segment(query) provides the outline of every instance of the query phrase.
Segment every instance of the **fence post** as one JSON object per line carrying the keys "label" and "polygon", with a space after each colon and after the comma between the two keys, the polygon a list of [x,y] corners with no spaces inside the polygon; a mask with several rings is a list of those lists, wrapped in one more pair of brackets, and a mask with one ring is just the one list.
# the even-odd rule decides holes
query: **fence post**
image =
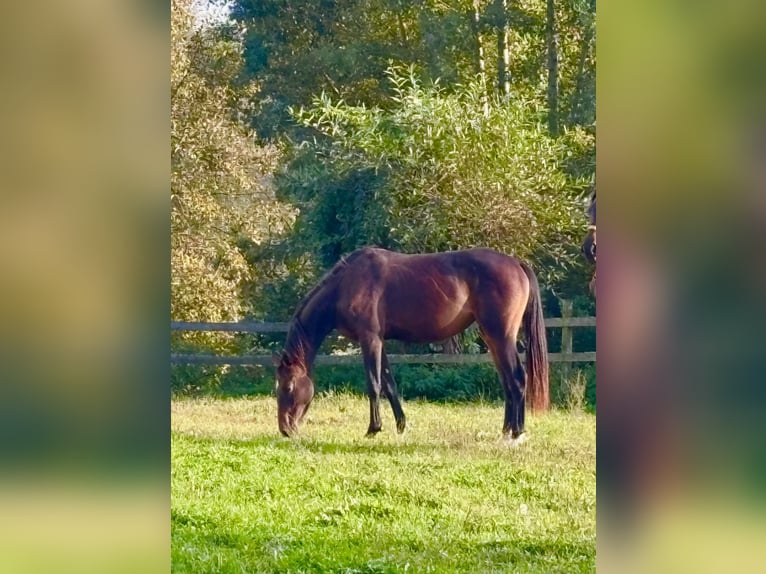
{"label": "fence post", "polygon": [[561,353],[564,360],[561,366],[562,382],[567,385],[570,374],[571,364],[567,359],[573,352],[573,334],[572,329],[569,324],[569,319],[571,319],[573,311],[573,300],[561,299],[561,306],[562,325],[561,330]]}

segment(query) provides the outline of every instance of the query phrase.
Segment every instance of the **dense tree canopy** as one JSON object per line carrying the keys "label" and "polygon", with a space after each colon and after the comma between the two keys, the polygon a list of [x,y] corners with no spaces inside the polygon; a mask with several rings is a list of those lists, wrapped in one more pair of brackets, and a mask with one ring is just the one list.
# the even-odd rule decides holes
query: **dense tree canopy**
{"label": "dense tree canopy", "polygon": [[482,107],[481,84],[475,83],[450,92],[421,86],[412,67],[391,69],[388,74],[392,86],[391,104],[385,108],[350,105],[322,94],[310,108],[295,111],[295,120],[324,136],[301,146],[277,182],[284,197],[302,207],[298,230],[304,249],[314,247],[322,258],[321,265],[330,266],[342,254],[369,242],[407,252],[426,252],[481,246],[493,247],[535,261],[548,283],[561,278],[581,235],[582,193],[590,182],[588,175],[570,173],[578,160],[586,162],[593,138],[578,128],[557,139],[547,135],[544,110],[529,102],[490,100],[486,113]]}
{"label": "dense tree canopy", "polygon": [[211,30],[196,28],[190,0],[172,0],[171,100],[171,314],[176,320],[237,320],[250,310],[242,294],[242,285],[257,280],[257,273],[246,261],[236,247],[237,240],[244,236],[255,242],[263,242],[269,229],[283,230],[289,222],[290,210],[276,203],[266,182],[279,157],[275,147],[255,145],[254,134],[237,119],[237,112],[243,113],[242,96],[253,97],[252,86],[234,88],[232,84],[241,63],[240,45]]}
{"label": "dense tree canopy", "polygon": [[577,250],[585,222],[583,199],[593,181],[595,166],[595,0],[418,0],[233,0],[229,19],[214,25],[195,25],[190,0],[173,0],[172,105],[173,317],[177,319],[232,320],[247,316],[280,320],[286,318],[313,281],[343,254],[362,245],[374,244],[410,252],[488,245],[533,261],[547,290],[560,296],[587,295],[587,271]]}
{"label": "dense tree canopy", "polygon": [[[384,105],[391,93],[384,72],[392,64],[416,64],[423,81],[439,80],[447,89],[481,75],[490,90],[507,81],[509,96],[525,100],[534,99],[545,105],[548,85],[546,19],[546,0],[420,0],[416,2],[397,0],[233,0],[232,16],[243,25],[244,79],[257,79],[262,88],[253,120],[262,135],[272,136],[289,128],[289,105],[309,105],[313,97],[324,91],[353,104]],[[592,125],[595,119],[595,0],[556,0],[555,18],[557,71],[563,125]],[[503,51],[507,51],[507,63],[503,64]]]}

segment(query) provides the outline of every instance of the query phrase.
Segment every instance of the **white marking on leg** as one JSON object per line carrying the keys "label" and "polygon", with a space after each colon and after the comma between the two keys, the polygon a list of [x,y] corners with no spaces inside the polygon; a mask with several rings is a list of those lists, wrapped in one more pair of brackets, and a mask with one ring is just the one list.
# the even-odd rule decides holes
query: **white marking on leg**
{"label": "white marking on leg", "polygon": [[507,441],[508,446],[514,448],[519,446],[526,441],[527,433],[525,432],[515,438],[510,437]]}

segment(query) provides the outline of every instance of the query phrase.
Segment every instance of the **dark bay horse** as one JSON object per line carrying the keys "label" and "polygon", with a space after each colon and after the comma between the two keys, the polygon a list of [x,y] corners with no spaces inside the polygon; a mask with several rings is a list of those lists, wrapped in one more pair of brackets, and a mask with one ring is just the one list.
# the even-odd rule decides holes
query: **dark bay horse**
{"label": "dark bay horse", "polygon": [[[587,211],[589,219],[589,224],[587,233],[582,246],[583,252],[587,260],[595,265],[596,263],[596,194],[595,189],[592,193],[589,206]],[[594,269],[594,273],[589,285],[590,290],[595,299],[596,295],[596,272]]]}
{"label": "dark bay horse", "polygon": [[[381,391],[390,402],[399,433],[405,430],[405,417],[383,345],[385,339],[422,343],[444,340],[461,332],[476,320],[498,370],[505,393],[505,414],[503,432],[515,443],[523,439],[526,393],[534,410],[545,410],[549,405],[547,347],[539,287],[534,272],[523,262],[489,249],[475,249],[443,253],[407,255],[376,248],[362,248],[341,259],[305,297],[292,318],[282,354],[273,356],[277,372],[278,427],[288,437],[297,429],[313,397],[312,367],[319,346],[332,329],[361,345],[370,406],[369,437],[381,430],[379,403]],[[518,332],[523,322],[527,340],[527,374],[522,366],[516,345]]]}

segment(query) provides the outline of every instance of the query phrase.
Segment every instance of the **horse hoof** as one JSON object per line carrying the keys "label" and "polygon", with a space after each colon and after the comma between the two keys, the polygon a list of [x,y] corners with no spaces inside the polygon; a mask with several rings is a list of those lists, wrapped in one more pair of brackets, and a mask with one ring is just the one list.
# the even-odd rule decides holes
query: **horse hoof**
{"label": "horse hoof", "polygon": [[515,448],[526,442],[527,433],[521,433],[518,437],[512,438],[507,439],[507,445],[512,448]]}
{"label": "horse hoof", "polygon": [[397,422],[397,426],[396,426],[398,434],[402,434],[405,432],[406,428],[406,423],[404,419],[400,420],[402,421]]}
{"label": "horse hoof", "polygon": [[377,429],[372,429],[368,430],[365,436],[367,438],[373,438],[375,437],[377,433],[379,433],[381,429],[379,428]]}

